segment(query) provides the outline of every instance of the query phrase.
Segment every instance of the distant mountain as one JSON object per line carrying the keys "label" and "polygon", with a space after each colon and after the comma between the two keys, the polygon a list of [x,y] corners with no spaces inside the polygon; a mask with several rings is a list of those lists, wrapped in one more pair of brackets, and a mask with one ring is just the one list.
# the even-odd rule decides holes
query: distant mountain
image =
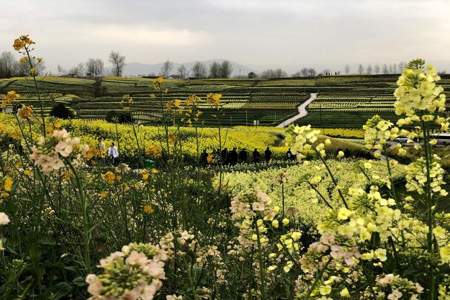
{"label": "distant mountain", "polygon": [[[126,63],[124,70],[124,75],[127,76],[150,75],[156,75],[160,73],[163,63],[154,64],[132,63]],[[254,71],[254,68],[230,61],[232,68],[232,76],[247,76],[248,73]],[[177,70],[182,64],[186,67],[189,72],[192,68],[196,62],[178,63],[172,62],[173,67],[170,74],[177,74]],[[200,61],[200,62],[206,65],[208,71],[210,65],[214,62],[222,63],[225,59],[210,59],[212,60]]]}

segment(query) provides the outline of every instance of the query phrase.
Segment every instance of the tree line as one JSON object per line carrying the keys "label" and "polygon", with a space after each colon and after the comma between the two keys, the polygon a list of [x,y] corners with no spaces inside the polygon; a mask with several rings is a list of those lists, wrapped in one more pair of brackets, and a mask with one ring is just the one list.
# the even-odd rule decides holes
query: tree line
{"label": "tree line", "polygon": [[[0,54],[0,78],[5,78],[27,76],[30,74],[30,65],[28,60],[22,59],[18,59],[10,52],[4,52]],[[36,74],[42,74],[45,70],[45,65],[42,59],[33,57],[32,60]]]}
{"label": "tree line", "polygon": [[[196,62],[189,68],[185,65],[178,65],[175,69],[175,64],[167,59],[161,66],[160,73],[151,75],[161,75],[165,77],[170,77],[182,79],[193,78],[231,78],[233,71],[233,64],[227,60],[219,61],[214,61],[209,65],[202,62]],[[60,66],[56,67],[59,75],[75,77],[101,77],[105,75],[111,75],[119,77],[123,76],[126,58],[117,51],[111,51],[109,57],[108,61],[111,65],[110,69],[106,70],[104,60],[97,58],[90,58],[87,62],[78,64],[67,70]],[[270,79],[294,77],[311,77],[322,76],[341,75],[341,71],[331,71],[327,67],[320,72],[312,67],[303,67],[299,71],[289,75],[286,71],[280,68],[276,69],[269,69],[259,73],[251,72],[245,75],[241,74],[235,77],[242,78],[255,78]],[[25,76],[29,75],[31,70],[29,64],[24,59],[18,59],[10,52],[4,52],[0,54],[0,78],[5,78]],[[344,66],[343,71],[344,75],[357,74],[362,75],[385,74],[397,74],[401,73],[407,64],[403,62],[391,64],[371,64],[367,65],[359,64],[355,70],[348,64]],[[35,69],[38,75],[43,75],[45,70],[45,63],[40,59],[36,58],[32,58]]]}

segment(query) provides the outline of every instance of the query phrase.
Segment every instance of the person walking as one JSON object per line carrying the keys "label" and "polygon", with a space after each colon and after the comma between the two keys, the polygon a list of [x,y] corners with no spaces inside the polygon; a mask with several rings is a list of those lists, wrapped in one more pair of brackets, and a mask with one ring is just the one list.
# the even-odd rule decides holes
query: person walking
{"label": "person walking", "polygon": [[108,156],[111,160],[113,165],[116,165],[118,162],[119,153],[117,148],[114,143],[112,143],[108,150]]}
{"label": "person walking", "polygon": [[259,163],[260,161],[260,154],[258,150],[257,149],[256,147],[253,152],[253,162],[255,163]]}
{"label": "person walking", "polygon": [[267,147],[264,153],[265,159],[266,162],[269,163],[271,159],[272,152],[270,151],[269,147]]}
{"label": "person walking", "polygon": [[229,162],[231,165],[235,165],[237,163],[238,159],[238,155],[236,147],[235,146],[232,150],[231,152],[230,150],[229,157]]}
{"label": "person walking", "polygon": [[292,154],[290,147],[286,153],[286,159],[290,161],[290,160],[294,160],[294,157],[293,152]]}
{"label": "person walking", "polygon": [[229,163],[228,150],[229,149],[225,148],[223,150],[222,148],[221,155],[221,161],[223,165],[224,165]]}
{"label": "person walking", "polygon": [[207,165],[208,154],[205,149],[204,151],[203,149],[203,151],[200,156],[200,165],[205,166]]}
{"label": "person walking", "polygon": [[245,149],[241,149],[241,151],[239,153],[239,162],[242,163],[246,163],[248,158],[248,154],[246,149],[244,148]]}

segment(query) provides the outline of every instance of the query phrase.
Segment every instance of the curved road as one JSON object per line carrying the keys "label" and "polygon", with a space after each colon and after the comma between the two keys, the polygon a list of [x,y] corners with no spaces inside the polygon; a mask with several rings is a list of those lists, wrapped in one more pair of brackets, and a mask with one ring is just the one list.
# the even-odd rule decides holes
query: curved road
{"label": "curved road", "polygon": [[312,102],[317,99],[317,93],[311,93],[310,98],[303,103],[299,106],[298,107],[298,114],[284,121],[275,127],[282,128],[284,128],[295,122],[297,120],[301,118],[302,118],[308,114],[306,107]]}

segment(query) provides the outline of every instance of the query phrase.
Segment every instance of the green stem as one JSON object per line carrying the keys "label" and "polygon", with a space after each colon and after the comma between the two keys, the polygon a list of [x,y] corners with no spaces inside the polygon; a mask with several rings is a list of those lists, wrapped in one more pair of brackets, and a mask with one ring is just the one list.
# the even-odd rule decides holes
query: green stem
{"label": "green stem", "polygon": [[265,270],[263,258],[262,253],[262,249],[260,239],[260,235],[258,226],[256,220],[254,223],[256,231],[257,239],[258,254],[260,277],[260,286],[261,298],[262,300],[266,299],[265,280]]}
{"label": "green stem", "polygon": [[40,93],[37,82],[35,73],[33,71],[34,67],[31,59],[30,52],[27,46],[26,45],[25,49],[28,60],[30,67],[30,71],[33,78],[35,90],[37,94],[40,105],[40,113],[42,121],[43,129],[43,133],[44,139],[46,136],[46,127],[45,118],[43,110],[43,103],[41,98]]}
{"label": "green stem", "polygon": [[326,168],[328,173],[330,176],[334,185],[337,190],[339,195],[343,202],[345,207],[348,209],[349,207],[344,196],[342,192],[338,186],[337,181],[331,171],[331,170],[325,160],[322,156],[318,150],[313,147],[315,151]]}

